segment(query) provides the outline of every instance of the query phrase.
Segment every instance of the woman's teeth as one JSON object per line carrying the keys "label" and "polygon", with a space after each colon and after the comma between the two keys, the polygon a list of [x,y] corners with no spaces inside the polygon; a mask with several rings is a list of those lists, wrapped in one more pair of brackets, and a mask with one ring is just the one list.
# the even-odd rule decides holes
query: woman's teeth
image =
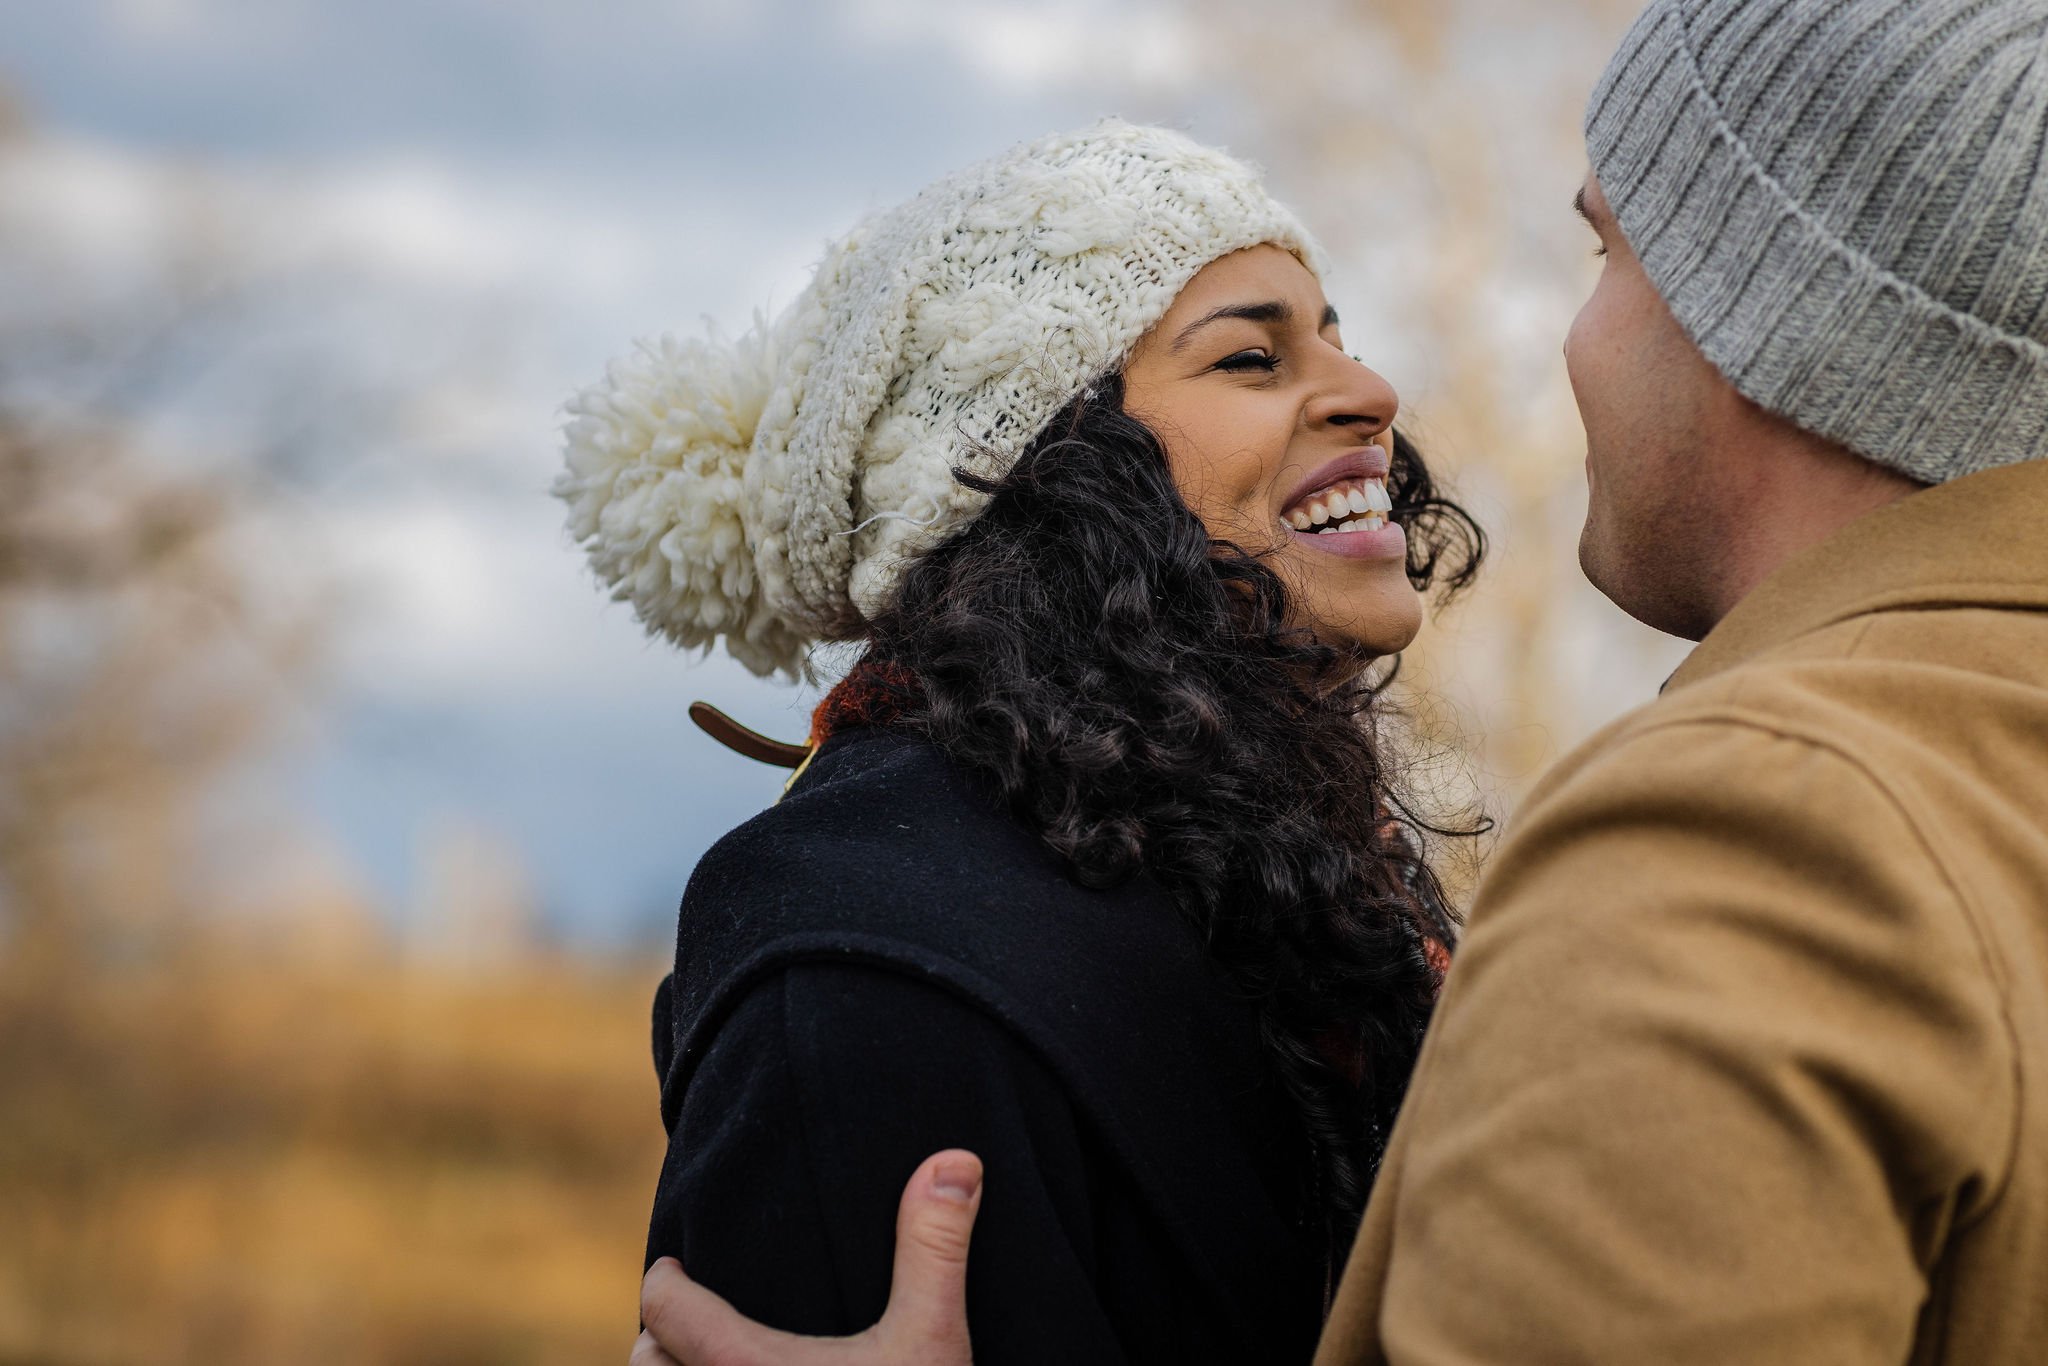
{"label": "woman's teeth", "polygon": [[1318,534],[1381,529],[1392,510],[1392,504],[1383,479],[1346,480],[1320,491],[1284,514],[1284,520],[1293,530]]}

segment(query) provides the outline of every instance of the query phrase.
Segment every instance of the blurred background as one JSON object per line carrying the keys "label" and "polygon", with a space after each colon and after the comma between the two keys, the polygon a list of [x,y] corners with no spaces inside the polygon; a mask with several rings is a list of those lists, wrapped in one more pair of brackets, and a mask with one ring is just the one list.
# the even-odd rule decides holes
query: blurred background
{"label": "blurred background", "polygon": [[775,736],[800,738],[815,694],[650,643],[587,574],[550,497],[562,401],[637,336],[744,323],[794,296],[826,239],[957,165],[1105,113],[1174,124],[1259,162],[1331,249],[1347,343],[1402,391],[1406,424],[1498,538],[1488,579],[1423,638],[1406,670],[1414,719],[1433,740],[1432,786],[1501,815],[1560,752],[1651,692],[1683,651],[1620,617],[1576,573],[1583,449],[1557,347],[1596,269],[1568,202],[1583,172],[1578,114],[1631,0],[1095,0],[0,0],[0,1363],[534,1363],[623,1361],[633,1335],[644,1217],[663,1147],[646,1026],[684,881],[707,844],[774,798],[783,775],[731,756],[689,726],[684,707],[701,696]]}

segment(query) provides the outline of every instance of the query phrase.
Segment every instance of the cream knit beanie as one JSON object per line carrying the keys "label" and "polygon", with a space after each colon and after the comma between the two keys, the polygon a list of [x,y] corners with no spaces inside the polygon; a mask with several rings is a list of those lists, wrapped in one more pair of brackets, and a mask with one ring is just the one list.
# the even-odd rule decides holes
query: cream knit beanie
{"label": "cream knit beanie", "polygon": [[1118,366],[1204,264],[1264,242],[1284,246],[1321,275],[1320,250],[1246,165],[1170,130],[1107,120],[1077,134],[1047,137],[940,180],[903,205],[870,218],[828,249],[811,282],[778,320],[757,322],[744,338],[645,341],[567,405],[566,468],[553,486],[595,570],[651,631],[688,648],[717,642],[756,673],[802,673],[811,642],[850,638],[892,601],[907,562],[971,521],[987,500],[954,479],[955,466],[1000,478],[1070,399]]}
{"label": "cream knit beanie", "polygon": [[2048,0],[1653,0],[1622,43],[1588,104],[1586,130],[1591,166],[1626,238],[1673,315],[1712,363],[1750,400],[1875,461],[1931,483],[2048,454]]}

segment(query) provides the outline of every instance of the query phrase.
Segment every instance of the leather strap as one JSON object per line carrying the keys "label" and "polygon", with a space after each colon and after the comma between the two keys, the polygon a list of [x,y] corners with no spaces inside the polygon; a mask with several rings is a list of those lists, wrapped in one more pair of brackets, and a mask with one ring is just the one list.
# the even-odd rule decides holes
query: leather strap
{"label": "leather strap", "polygon": [[728,748],[748,758],[782,768],[797,769],[809,757],[812,747],[804,744],[791,744],[774,740],[742,725],[708,703],[696,700],[689,705],[688,714],[691,720],[714,739]]}

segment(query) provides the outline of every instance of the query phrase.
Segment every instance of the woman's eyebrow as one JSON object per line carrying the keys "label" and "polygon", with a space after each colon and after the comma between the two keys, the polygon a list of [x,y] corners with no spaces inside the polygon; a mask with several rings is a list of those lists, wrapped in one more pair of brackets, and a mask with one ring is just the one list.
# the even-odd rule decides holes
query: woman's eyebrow
{"label": "woman's eyebrow", "polygon": [[[1296,316],[1290,304],[1276,300],[1256,303],[1226,305],[1211,311],[1182,330],[1169,348],[1172,352],[1182,351],[1197,331],[1214,322],[1227,319],[1245,320],[1260,323],[1286,325]],[[1326,306],[1318,329],[1338,324],[1338,317],[1334,306]]]}

